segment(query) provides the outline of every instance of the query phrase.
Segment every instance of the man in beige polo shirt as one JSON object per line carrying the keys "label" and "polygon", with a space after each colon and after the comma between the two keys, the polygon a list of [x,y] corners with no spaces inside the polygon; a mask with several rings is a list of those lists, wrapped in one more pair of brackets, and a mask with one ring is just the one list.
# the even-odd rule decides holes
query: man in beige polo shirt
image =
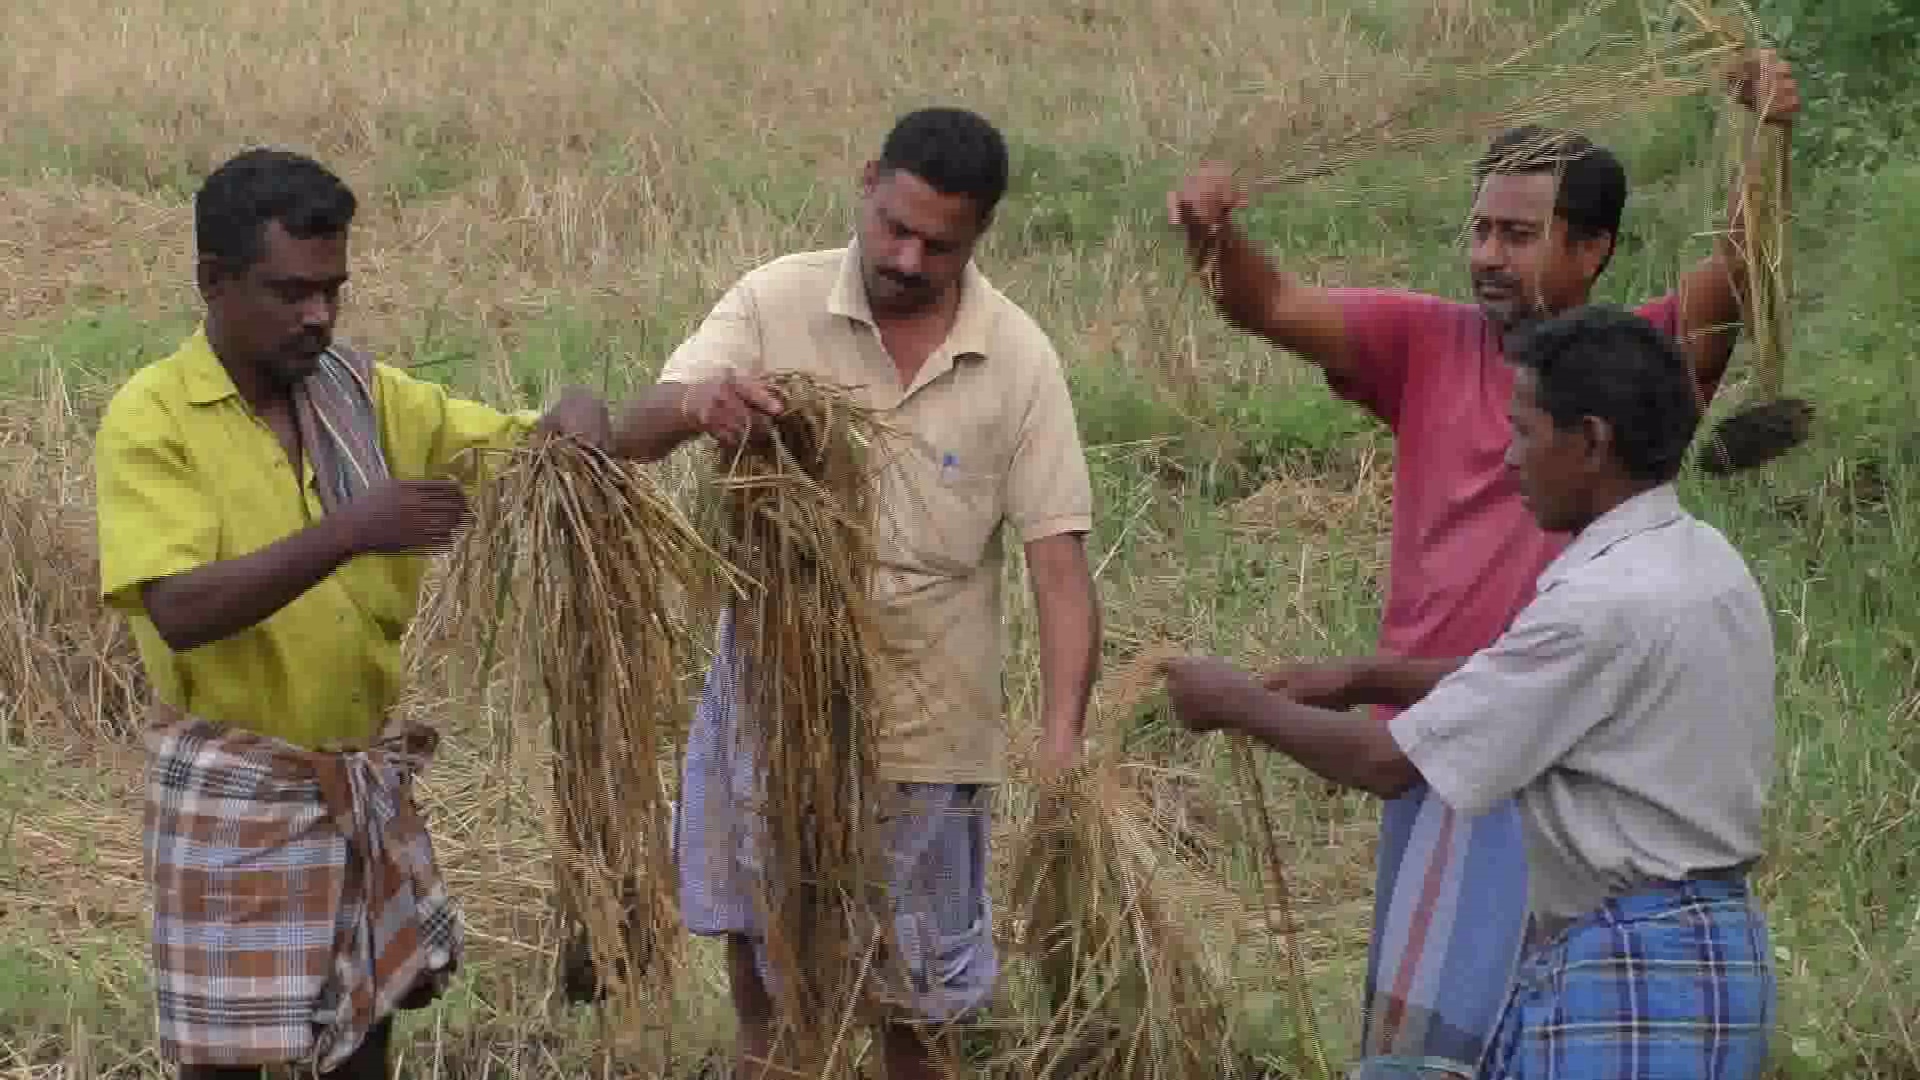
{"label": "man in beige polo shirt", "polygon": [[[615,438],[621,451],[649,461],[702,434],[733,445],[781,407],[760,378],[773,371],[804,370],[853,388],[909,437],[887,460],[880,477],[879,578],[890,634],[909,659],[900,690],[889,697],[878,756],[880,775],[901,799],[889,825],[897,895],[896,931],[912,983],[909,1006],[925,1020],[960,1019],[986,1003],[998,979],[986,885],[989,793],[1006,778],[1001,620],[1002,531],[1010,527],[1024,546],[1039,622],[1043,709],[1039,768],[1050,772],[1075,763],[1098,653],[1099,609],[1083,545],[1093,515],[1089,477],[1061,364],[1046,334],[972,264],[972,254],[1007,186],[1005,142],[986,120],[960,109],[925,109],[902,117],[865,173],[855,238],[848,248],[791,255],[758,267],[736,283],[668,362],[658,384],[623,411]],[[690,735],[677,833],[683,914],[692,933],[726,937],[743,1062],[768,1059],[772,1008],[752,883],[756,862],[741,809],[756,769],[733,735],[754,721],[736,714],[738,668],[728,622],[722,620],[720,649]],[[889,1080],[935,1074],[917,1033],[904,1025],[887,1029],[884,1042]]]}

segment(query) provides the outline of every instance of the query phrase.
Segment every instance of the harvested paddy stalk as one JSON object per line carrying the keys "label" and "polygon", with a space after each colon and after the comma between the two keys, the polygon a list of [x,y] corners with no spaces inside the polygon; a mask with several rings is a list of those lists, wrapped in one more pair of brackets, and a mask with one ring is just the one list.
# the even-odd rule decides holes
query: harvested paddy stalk
{"label": "harvested paddy stalk", "polygon": [[538,679],[549,713],[554,775],[550,820],[556,851],[553,867],[558,906],[576,950],[583,946],[597,993],[625,1015],[623,1026],[670,1016],[671,966],[668,945],[679,938],[669,826],[669,794],[661,768],[678,760],[684,700],[680,679],[690,665],[680,615],[687,583],[727,572],[718,556],[644,473],[570,438],[541,437],[507,456],[478,491],[474,521],[456,550],[428,618],[441,634],[451,630],[492,654],[500,632]]}
{"label": "harvested paddy stalk", "polygon": [[1044,1006],[1037,1021],[1026,1023],[1007,1073],[1056,1080],[1187,1080],[1244,1075],[1234,1043],[1235,988],[1228,967],[1232,942],[1207,942],[1203,928],[1232,929],[1244,923],[1246,910],[1229,887],[1212,881],[1177,856],[1178,841],[1157,824],[1142,799],[1112,763],[1092,763],[1044,783],[1032,818],[1015,848],[1014,920],[1025,925],[1025,950],[1034,967]]}
{"label": "harvested paddy stalk", "polygon": [[1813,415],[1812,405],[1803,399],[1782,397],[1791,288],[1788,260],[1789,191],[1786,132],[1778,125],[1766,124],[1757,136],[1765,141],[1762,155],[1747,153],[1753,131],[1736,125],[1736,160],[1762,159],[1765,166],[1748,174],[1742,194],[1745,248],[1741,256],[1747,270],[1747,320],[1756,392],[1755,403],[1717,423],[1696,456],[1700,469],[1711,474],[1722,475],[1757,467],[1792,449],[1808,436]]}
{"label": "harvested paddy stalk", "polygon": [[747,584],[730,602],[742,673],[738,737],[758,768],[749,811],[764,839],[756,878],[776,1007],[776,1056],[784,1070],[808,1077],[851,1074],[850,1024],[869,1009],[875,979],[890,952],[879,837],[881,798],[875,775],[881,687],[891,656],[883,638],[875,594],[876,469],[890,430],[846,390],[800,373],[780,373],[768,380],[785,407],[766,434],[715,458],[713,543]]}

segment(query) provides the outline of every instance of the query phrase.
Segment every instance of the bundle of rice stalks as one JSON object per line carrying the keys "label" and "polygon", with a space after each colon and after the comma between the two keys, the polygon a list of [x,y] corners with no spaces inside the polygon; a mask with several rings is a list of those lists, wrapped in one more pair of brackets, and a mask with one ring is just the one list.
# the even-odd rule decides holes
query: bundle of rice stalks
{"label": "bundle of rice stalks", "polygon": [[1232,966],[1233,929],[1246,925],[1246,907],[1228,886],[1211,880],[1176,854],[1177,845],[1112,763],[1092,763],[1045,783],[1033,816],[1015,849],[1014,922],[1024,927],[1024,954],[1033,966],[1042,1004],[1005,1065],[1010,1075],[1141,1080],[1191,1080],[1243,1074],[1233,1030],[1238,1004]]}
{"label": "bundle of rice stalks", "polygon": [[1787,135],[1778,125],[1755,123],[1734,125],[1733,161],[1760,163],[1761,168],[1742,174],[1742,214],[1744,219],[1742,261],[1747,269],[1746,312],[1755,388],[1754,403],[1716,425],[1696,455],[1697,466],[1711,474],[1722,475],[1757,467],[1798,445],[1809,433],[1814,409],[1809,401],[1782,396],[1789,323],[1791,283],[1787,235],[1790,222]]}
{"label": "bundle of rice stalks", "polygon": [[777,1019],[776,1052],[783,1068],[814,1078],[848,1066],[848,1025],[875,1005],[878,966],[891,953],[878,831],[881,799],[874,772],[881,689],[893,656],[884,639],[875,593],[876,468],[891,430],[847,390],[800,373],[782,373],[768,380],[785,407],[766,433],[715,459],[717,498],[707,530],[730,565],[748,584],[730,603],[742,668],[739,737],[758,767],[752,812],[765,827],[759,883]]}
{"label": "bundle of rice stalks", "polygon": [[681,678],[690,665],[679,615],[687,582],[708,580],[726,568],[672,503],[640,472],[570,438],[542,437],[509,452],[478,490],[474,522],[455,551],[426,622],[436,635],[453,633],[480,640],[489,654],[503,629],[539,680],[549,712],[554,774],[551,813],[556,899],[577,947],[584,946],[594,991],[632,1019],[666,1017],[671,987],[669,944],[679,938],[670,833],[670,793],[663,770],[677,763],[686,701]]}

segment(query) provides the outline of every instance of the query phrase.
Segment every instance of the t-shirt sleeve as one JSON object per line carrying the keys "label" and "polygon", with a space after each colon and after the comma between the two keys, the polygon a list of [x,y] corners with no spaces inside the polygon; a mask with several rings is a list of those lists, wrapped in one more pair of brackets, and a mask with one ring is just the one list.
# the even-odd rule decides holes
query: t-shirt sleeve
{"label": "t-shirt sleeve", "polygon": [[1064,371],[1054,348],[1042,338],[1023,362],[1035,364],[1040,373],[1016,438],[1006,484],[1007,516],[1024,544],[1062,533],[1089,531],[1092,523],[1092,496],[1089,472]]}
{"label": "t-shirt sleeve", "polygon": [[1644,644],[1636,635],[1621,632],[1603,597],[1583,596],[1564,588],[1545,591],[1521,613],[1508,631],[1437,686],[1426,698],[1392,718],[1389,727],[1393,738],[1428,783],[1458,814],[1476,816],[1531,785],[1619,707],[1639,670]]}
{"label": "t-shirt sleeve", "polygon": [[673,351],[659,375],[660,382],[689,383],[703,381],[728,372],[751,376],[761,374],[763,350],[758,314],[750,279],[744,278],[732,286],[709,312],[695,332]]}
{"label": "t-shirt sleeve", "polygon": [[1345,288],[1328,290],[1342,319],[1348,371],[1344,377],[1328,376],[1328,386],[1335,395],[1367,409],[1397,433],[1415,373],[1413,353],[1418,346],[1439,347],[1435,339],[1443,304],[1438,298],[1402,290]]}
{"label": "t-shirt sleeve", "polygon": [[[1681,341],[1679,296],[1677,291],[1671,291],[1639,306],[1634,311],[1677,343]],[[1720,376],[1708,376],[1703,374],[1696,377],[1697,399],[1704,404],[1711,403],[1717,392],[1720,382]]]}
{"label": "t-shirt sleeve", "polygon": [[169,413],[160,403],[133,391],[123,391],[110,405],[96,434],[94,456],[101,598],[111,607],[130,614],[144,614],[143,585],[192,570],[218,559],[220,533],[217,509]]}

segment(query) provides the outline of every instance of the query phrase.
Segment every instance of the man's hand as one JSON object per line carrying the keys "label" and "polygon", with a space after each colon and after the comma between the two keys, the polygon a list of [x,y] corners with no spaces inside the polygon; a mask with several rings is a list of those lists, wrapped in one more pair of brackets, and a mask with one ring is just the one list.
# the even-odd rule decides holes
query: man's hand
{"label": "man's hand", "polygon": [[1053,778],[1071,770],[1079,764],[1082,740],[1078,733],[1070,729],[1058,726],[1050,726],[1043,732],[1037,755],[1037,772],[1042,779]]}
{"label": "man's hand", "polygon": [[610,446],[612,435],[612,424],[607,406],[601,398],[583,389],[573,388],[565,392],[560,399],[539,421],[536,430],[546,434],[569,436],[595,448],[605,450]]}
{"label": "man's hand", "polygon": [[784,409],[780,400],[763,381],[742,377],[731,372],[716,378],[686,386],[680,404],[681,413],[687,422],[728,448],[737,446],[757,431],[764,429],[767,419],[779,416]]}
{"label": "man's hand", "polygon": [[1297,663],[1284,666],[1265,677],[1261,682],[1265,689],[1284,694],[1303,704],[1338,711],[1348,710],[1361,703],[1363,673],[1359,664],[1348,660]]}
{"label": "man's hand", "polygon": [[1210,249],[1214,233],[1225,226],[1232,212],[1245,207],[1248,201],[1245,191],[1234,182],[1227,166],[1215,163],[1202,165],[1180,188],[1169,193],[1167,200],[1170,225],[1186,228],[1189,253],[1197,261]]}
{"label": "man's hand", "polygon": [[471,517],[463,489],[456,483],[448,480],[390,480],[357,496],[330,520],[339,533],[349,557],[370,554],[407,554],[440,549],[446,546]]}
{"label": "man's hand", "polygon": [[1801,98],[1790,65],[1770,49],[1761,49],[1732,63],[1726,72],[1730,93],[1737,102],[1760,113],[1764,123],[1790,124],[1800,110]]}
{"label": "man's hand", "polygon": [[1253,677],[1218,658],[1203,656],[1194,656],[1167,661],[1159,667],[1166,681],[1171,705],[1177,720],[1191,731],[1198,733],[1236,727],[1247,706],[1264,691]]}

